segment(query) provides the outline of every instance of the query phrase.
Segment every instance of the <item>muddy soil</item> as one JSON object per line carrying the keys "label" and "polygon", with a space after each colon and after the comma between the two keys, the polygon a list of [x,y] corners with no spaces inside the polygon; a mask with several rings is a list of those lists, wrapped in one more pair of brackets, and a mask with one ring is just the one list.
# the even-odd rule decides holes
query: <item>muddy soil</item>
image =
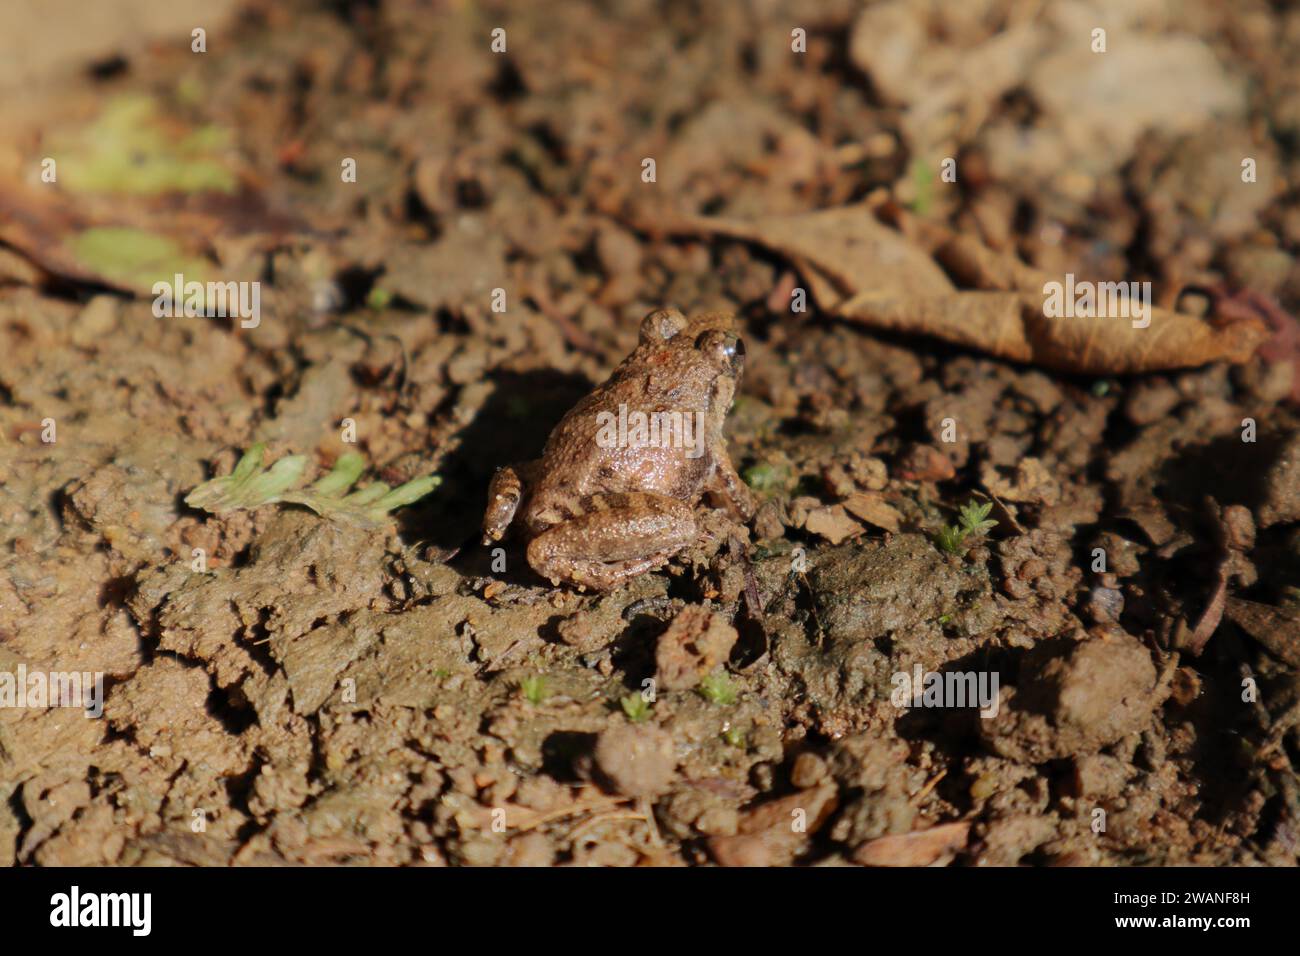
{"label": "muddy soil", "polygon": [[[819,4],[282,2],[213,5],[201,54],[184,26],[148,42],[105,34],[4,99],[0,173],[27,186],[0,210],[0,671],[103,673],[103,717],[64,707],[0,707],[0,861],[16,864],[840,865],[1294,865],[1300,852],[1300,433],[1296,311],[1300,306],[1300,12],[1265,3],[1064,4],[1050,14],[1014,0],[962,3]],[[760,501],[759,513],[609,594],[579,593],[536,577],[514,539],[496,554],[477,540],[488,480],[498,465],[535,457],[555,423],[633,348],[642,315],[662,306],[738,313],[748,364],[727,428],[731,458]],[[1045,270],[1154,282],[1161,305],[1255,311],[1274,334],[1251,362],[1118,378],[1043,370],[939,343],[790,308],[806,264],[755,243],[648,227],[647,212],[736,217],[800,213],[859,202],[894,208],[896,222],[941,224]],[[374,528],[279,504],[209,514],[184,499],[258,441],[273,459],[306,454],[310,479],[359,450],[371,481],[441,477],[433,492]],[[261,320],[157,315],[124,246],[144,233],[158,242],[149,280],[174,269],[261,282]],[[932,673],[998,682],[987,705],[899,698],[900,681]],[[956,539],[944,534],[974,504],[995,524]],[[1108,54],[1088,50],[1093,24],[1110,23]],[[39,183],[44,156],[58,159],[59,180]],[[957,184],[938,177],[945,156],[958,158]],[[1104,54],[1113,84],[1086,72]]]}

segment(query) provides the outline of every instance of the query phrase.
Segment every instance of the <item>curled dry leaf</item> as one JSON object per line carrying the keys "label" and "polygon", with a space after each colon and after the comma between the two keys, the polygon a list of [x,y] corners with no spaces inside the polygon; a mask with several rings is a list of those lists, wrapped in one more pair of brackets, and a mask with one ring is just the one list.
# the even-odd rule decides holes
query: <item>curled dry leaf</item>
{"label": "curled dry leaf", "polygon": [[951,855],[966,845],[970,826],[970,822],[958,821],[904,834],[885,835],[868,841],[857,848],[853,855],[853,861],[865,866],[930,866]]}
{"label": "curled dry leaf", "polygon": [[[788,258],[801,271],[819,305],[834,316],[884,330],[930,336],[1006,359],[1068,372],[1109,375],[1198,366],[1218,360],[1245,362],[1264,339],[1263,324],[1249,319],[1218,325],[1149,304],[1148,324],[1138,328],[1126,317],[1046,316],[1044,284],[1054,278],[966,238],[955,238],[940,247],[935,256],[949,268],[947,273],[921,247],[877,220],[865,204],[791,216],[763,217],[749,221],[691,216],[666,225],[669,231],[720,235],[756,243]],[[949,277],[949,272],[974,289],[958,289]]]}
{"label": "curled dry leaf", "polygon": [[1043,293],[968,291],[954,294],[910,299],[882,297],[872,293],[848,300],[833,311],[841,317],[886,330],[928,335],[1007,359],[1067,372],[1108,376],[1196,366],[1223,359],[1237,364],[1248,360],[1261,340],[1257,324],[1232,324],[1219,329],[1193,317],[1150,306],[1150,325],[1136,329],[1128,320],[1108,317],[1048,317],[1043,314]]}
{"label": "curled dry leaf", "polygon": [[806,279],[820,307],[833,311],[838,304],[856,294],[869,290],[892,297],[907,298],[956,291],[945,273],[924,250],[875,218],[868,204],[855,205],[789,216],[770,216],[747,220],[706,217],[687,217],[668,224],[669,231],[718,235],[755,243],[789,258]]}

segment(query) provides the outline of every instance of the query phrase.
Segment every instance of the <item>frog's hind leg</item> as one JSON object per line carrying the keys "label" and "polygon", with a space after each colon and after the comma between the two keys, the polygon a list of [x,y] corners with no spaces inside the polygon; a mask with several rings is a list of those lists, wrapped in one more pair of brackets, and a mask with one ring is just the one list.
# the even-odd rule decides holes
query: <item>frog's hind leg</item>
{"label": "frog's hind leg", "polygon": [[532,469],[532,461],[524,464],[503,466],[496,471],[489,485],[488,501],[483,520],[483,544],[488,545],[501,540],[516,513],[525,491],[525,483]]}
{"label": "frog's hind leg", "polygon": [[561,581],[599,591],[612,589],[629,578],[661,566],[696,537],[697,529],[693,508],[678,499],[647,493],[636,492],[593,495],[580,499],[575,507],[566,508],[564,519],[535,537],[528,546],[527,558],[534,570],[554,583]]}

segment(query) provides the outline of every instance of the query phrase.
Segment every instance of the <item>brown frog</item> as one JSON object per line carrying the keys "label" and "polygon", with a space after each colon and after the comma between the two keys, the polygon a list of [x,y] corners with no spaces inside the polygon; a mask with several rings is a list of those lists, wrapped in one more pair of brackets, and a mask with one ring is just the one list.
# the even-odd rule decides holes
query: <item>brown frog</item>
{"label": "brown frog", "polygon": [[633,576],[662,566],[701,534],[694,507],[705,493],[743,521],[753,516],[753,499],[728,458],[722,428],[743,368],[745,349],[729,313],[706,313],[688,321],[678,310],[657,310],[641,323],[639,344],[604,383],[569,411],[552,432],[539,460],[497,470],[491,483],[483,524],[484,545],[499,541],[518,512],[527,540],[529,566],[554,583],[566,582],[585,589],[608,590]]}

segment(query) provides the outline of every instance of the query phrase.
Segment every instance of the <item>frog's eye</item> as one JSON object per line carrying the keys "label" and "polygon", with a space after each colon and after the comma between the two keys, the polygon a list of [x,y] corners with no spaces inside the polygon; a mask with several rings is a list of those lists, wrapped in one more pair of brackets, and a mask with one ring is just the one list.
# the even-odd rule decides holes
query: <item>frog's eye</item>
{"label": "frog's eye", "polygon": [[745,347],[742,339],[736,333],[713,329],[702,333],[696,338],[695,347],[708,356],[719,366],[729,366],[734,370],[739,370],[745,355]]}
{"label": "frog's eye", "polygon": [[665,309],[653,312],[646,316],[640,326],[640,339],[642,343],[657,344],[671,339],[687,327],[687,321],[684,315],[676,309]]}

